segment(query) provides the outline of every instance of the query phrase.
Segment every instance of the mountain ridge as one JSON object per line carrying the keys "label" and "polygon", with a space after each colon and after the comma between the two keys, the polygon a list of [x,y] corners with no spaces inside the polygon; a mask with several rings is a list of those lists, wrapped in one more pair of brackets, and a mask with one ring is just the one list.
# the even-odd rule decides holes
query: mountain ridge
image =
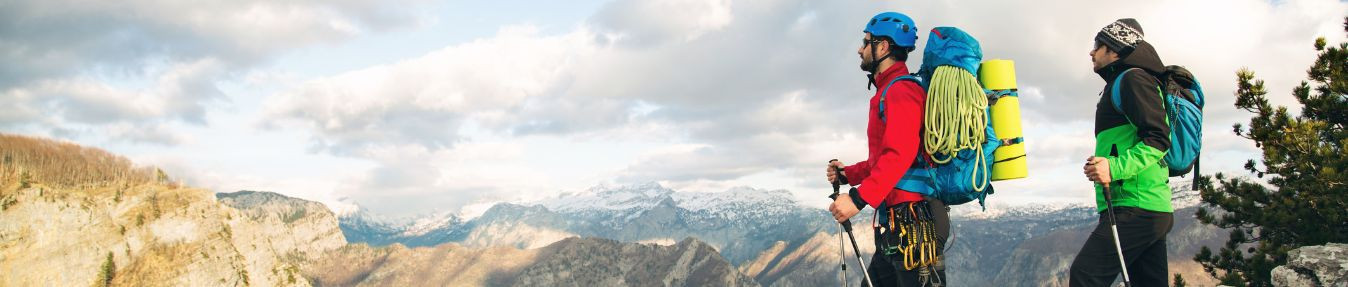
{"label": "mountain ridge", "polygon": [[[720,192],[680,192],[652,183],[625,186],[599,185],[582,192],[559,195],[568,199],[550,203],[498,203],[481,216],[464,222],[454,229],[466,236],[457,241],[468,246],[484,247],[502,245],[518,248],[538,247],[572,236],[608,238],[626,242],[673,242],[675,238],[690,236],[705,240],[743,272],[755,277],[759,283],[782,286],[824,284],[818,278],[837,278],[837,229],[822,209],[806,207],[791,199],[788,191],[771,191],[742,187]],[[1043,258],[1017,254],[1055,253],[1052,266],[1046,261],[1035,264],[1049,270],[1065,269],[1064,260],[1070,261],[1080,243],[1077,235],[1087,234],[1099,217],[1092,203],[1060,203],[990,208],[985,212],[975,206],[956,208],[952,215],[955,228],[949,256],[952,272],[965,275],[952,279],[952,283],[971,284],[998,282],[1013,285],[1034,285],[1028,282],[1058,282],[1057,275],[1013,276],[1017,269],[1007,268]],[[1192,224],[1192,211],[1197,204],[1197,192],[1177,187],[1187,187],[1187,182],[1174,182],[1178,224],[1171,237],[1185,242],[1171,257],[1193,283],[1205,283],[1208,276],[1190,264],[1195,240],[1213,244],[1221,235],[1215,228]],[[867,257],[872,248],[869,237],[870,210],[853,219],[859,241]],[[1058,241],[1062,243],[1046,245],[1038,243]],[[613,201],[602,196],[615,196]]]}
{"label": "mountain ridge", "polygon": [[[397,223],[386,222],[362,209],[339,215],[322,204],[271,192],[245,191],[218,193],[185,187],[156,170],[146,178],[145,169],[124,173],[129,163],[67,144],[56,144],[58,150],[74,150],[83,156],[62,158],[62,166],[94,166],[94,176],[65,176],[66,168],[44,168],[41,156],[9,160],[19,149],[2,149],[6,159],[0,167],[0,257],[0,272],[19,275],[0,278],[0,285],[32,285],[39,281],[61,285],[84,285],[95,279],[100,262],[113,267],[113,283],[139,285],[405,285],[429,282],[462,282],[467,285],[547,284],[565,280],[607,284],[677,285],[719,282],[731,285],[806,286],[831,285],[839,281],[837,227],[823,209],[804,207],[785,191],[739,187],[718,193],[679,192],[656,184],[598,187],[564,196],[571,202],[494,204],[479,216],[465,219],[452,213],[438,213]],[[955,229],[947,262],[955,285],[1056,286],[1063,284],[1066,265],[1097,218],[1094,207],[1086,204],[1050,204],[1016,208],[991,208],[995,216],[975,217],[953,212]],[[1176,227],[1169,238],[1172,271],[1183,273],[1188,281],[1200,285],[1214,282],[1189,259],[1198,246],[1216,246],[1224,239],[1222,230],[1196,223],[1192,217],[1194,192],[1176,191]],[[853,220],[864,257],[870,258],[870,212],[864,212]],[[657,281],[632,280],[629,275],[637,270],[609,266],[622,261],[660,271],[640,276]],[[580,265],[587,275],[576,277],[554,276]],[[456,277],[424,277],[428,270],[446,271]],[[111,165],[84,165],[89,160],[115,163]],[[850,263],[854,282],[861,267]]]}
{"label": "mountain ridge", "polygon": [[[184,186],[157,169],[136,168],[124,158],[96,149],[42,139],[0,134],[0,214],[0,275],[0,286],[80,286],[84,285],[171,286],[312,286],[344,281],[338,285],[389,286],[427,285],[437,281],[417,281],[425,274],[454,274],[472,285],[556,285],[571,282],[595,282],[677,286],[696,285],[759,286],[706,243],[690,238],[668,245],[629,243],[597,238],[578,238],[569,235],[534,249],[518,249],[501,246],[467,247],[450,242],[431,247],[409,248],[397,243],[378,249],[362,244],[350,244],[332,209],[320,203],[269,192],[245,191],[219,193]],[[524,269],[514,273],[480,263],[485,258],[502,258]],[[502,284],[480,281],[483,274],[508,274]],[[616,273],[605,267],[616,258],[631,264]],[[441,222],[425,221],[404,226],[415,228],[448,224],[452,220]],[[363,262],[361,254],[384,254]],[[649,275],[657,281],[643,280]]]}

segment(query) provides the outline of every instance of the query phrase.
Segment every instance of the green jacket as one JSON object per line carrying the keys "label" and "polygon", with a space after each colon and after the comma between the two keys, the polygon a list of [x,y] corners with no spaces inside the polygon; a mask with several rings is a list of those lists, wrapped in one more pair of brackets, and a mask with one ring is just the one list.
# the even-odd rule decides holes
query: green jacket
{"label": "green jacket", "polygon": [[[1164,73],[1165,69],[1154,48],[1143,40],[1131,54],[1095,72],[1107,82],[1096,108],[1095,125],[1096,144],[1094,155],[1107,158],[1112,179],[1110,184],[1115,206],[1129,206],[1156,212],[1173,212],[1171,201],[1171,191],[1168,185],[1168,170],[1163,158],[1170,145],[1169,128],[1159,82],[1155,76]],[[1120,100],[1123,114],[1114,109],[1110,93],[1116,77],[1132,68],[1141,68],[1127,73],[1120,84]],[[1098,211],[1104,211],[1106,206],[1102,185],[1095,184]]]}

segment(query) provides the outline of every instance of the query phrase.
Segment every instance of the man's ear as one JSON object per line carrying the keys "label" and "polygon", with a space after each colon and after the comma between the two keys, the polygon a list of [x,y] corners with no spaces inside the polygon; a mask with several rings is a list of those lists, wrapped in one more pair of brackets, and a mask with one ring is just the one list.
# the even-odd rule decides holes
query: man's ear
{"label": "man's ear", "polygon": [[1106,56],[1114,61],[1117,61],[1121,59],[1121,58],[1120,54],[1116,52],[1111,49],[1106,48]]}
{"label": "man's ear", "polygon": [[1104,50],[1104,54],[1103,56],[1108,59],[1110,59],[1117,60],[1121,58],[1118,52],[1115,51],[1109,47],[1108,46],[1100,45],[1099,47]]}

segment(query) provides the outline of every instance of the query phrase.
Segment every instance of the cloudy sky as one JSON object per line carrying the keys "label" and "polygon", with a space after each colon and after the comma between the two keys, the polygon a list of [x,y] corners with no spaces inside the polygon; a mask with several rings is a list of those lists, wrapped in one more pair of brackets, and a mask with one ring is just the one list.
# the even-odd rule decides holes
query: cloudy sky
{"label": "cloudy sky", "polygon": [[0,132],[52,137],[104,148],[143,164],[161,166],[188,183],[218,191],[269,190],[348,208],[352,203],[391,216],[471,210],[502,200],[535,200],[600,184],[655,182],[684,191],[720,191],[735,185],[790,190],[803,202],[824,206],[827,187],[821,172],[826,160],[863,161],[866,100],[870,97],[855,53],[864,22],[880,11],[900,11],[912,16],[922,29],[957,25],[980,39],[987,57],[1016,60],[1032,177],[999,183],[994,204],[1088,201],[1092,196],[1078,168],[1093,146],[1091,114],[1103,80],[1091,73],[1088,53],[1096,30],[1117,18],[1136,17],[1166,63],[1184,65],[1196,73],[1208,92],[1204,172],[1238,172],[1244,160],[1258,156],[1253,144],[1230,134],[1231,124],[1249,119],[1232,106],[1235,70],[1247,66],[1268,83],[1273,103],[1295,104],[1289,92],[1313,61],[1312,39],[1326,35],[1332,44],[1344,41],[1343,23],[1348,3],[1334,0],[1092,1],[724,1],[720,0],[442,1],[418,0],[393,3],[369,0],[301,1],[151,1],[15,0],[0,6]]}

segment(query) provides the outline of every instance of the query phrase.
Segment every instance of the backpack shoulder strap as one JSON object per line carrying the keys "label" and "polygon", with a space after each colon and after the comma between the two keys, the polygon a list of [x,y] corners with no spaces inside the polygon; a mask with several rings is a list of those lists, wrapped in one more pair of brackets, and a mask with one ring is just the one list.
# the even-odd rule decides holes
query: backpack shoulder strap
{"label": "backpack shoulder strap", "polygon": [[1119,74],[1113,82],[1110,95],[1111,99],[1111,103],[1115,111],[1123,115],[1123,111],[1121,105],[1120,92],[1120,88],[1122,81],[1126,74],[1134,70],[1139,70],[1139,68],[1131,68]]}
{"label": "backpack shoulder strap", "polygon": [[881,92],[879,104],[879,111],[878,115],[881,121],[886,121],[886,106],[885,104],[887,92],[894,84],[902,80],[912,81],[920,86],[921,84],[921,79],[916,76],[912,74],[909,74],[897,77],[887,84]]}

